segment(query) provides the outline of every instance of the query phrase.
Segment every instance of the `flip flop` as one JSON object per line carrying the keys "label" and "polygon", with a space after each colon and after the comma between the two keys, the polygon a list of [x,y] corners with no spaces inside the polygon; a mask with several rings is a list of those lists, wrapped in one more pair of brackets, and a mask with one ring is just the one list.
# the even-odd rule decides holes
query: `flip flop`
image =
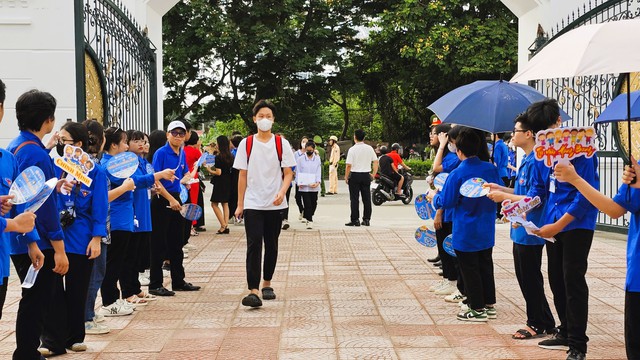
{"label": "flip flop", "polygon": [[251,293],[243,298],[242,301],[242,305],[251,307],[253,308],[262,306],[262,300],[255,294]]}
{"label": "flip flop", "polygon": [[530,331],[526,329],[520,329],[516,331],[516,333],[521,335],[524,337],[518,337],[514,334],[513,336],[512,334],[512,339],[519,340],[524,340],[538,338],[546,336],[544,332],[533,334]]}
{"label": "flip flop", "polygon": [[264,287],[262,290],[262,298],[265,300],[271,300],[276,299],[276,295],[274,292],[273,288],[269,287]]}

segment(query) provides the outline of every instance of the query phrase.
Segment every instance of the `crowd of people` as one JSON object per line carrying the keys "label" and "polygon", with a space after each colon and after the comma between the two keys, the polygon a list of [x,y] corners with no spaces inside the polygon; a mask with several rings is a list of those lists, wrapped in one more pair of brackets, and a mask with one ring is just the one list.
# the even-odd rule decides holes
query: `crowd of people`
{"label": "crowd of people", "polygon": [[[126,316],[162,296],[172,296],[181,291],[198,291],[201,287],[187,282],[183,261],[191,247],[189,239],[205,229],[203,219],[187,220],[180,213],[186,203],[204,204],[201,168],[211,173],[213,187],[210,202],[220,226],[216,234],[230,234],[229,223],[244,224],[247,242],[246,279],[249,294],[242,299],[243,306],[258,307],[277,296],[271,284],[277,263],[279,234],[288,229],[289,197],[294,186],[299,220],[312,230],[319,196],[323,196],[323,161],[329,160],[329,195],[337,194],[337,168],[341,153],[335,135],[329,138],[328,160],[315,141],[304,137],[297,152],[283,135],[271,133],[277,109],[270,101],[260,100],[252,109],[258,132],[245,138],[240,134],[219,137],[202,152],[200,139],[186,119],[173,120],[165,130],[156,130],[149,134],[115,127],[104,128],[98,121],[68,122],[54,133],[56,101],[51,94],[33,89],[20,95],[15,106],[19,134],[0,154],[0,176],[2,180],[0,230],[0,310],[6,296],[10,258],[23,285],[16,322],[14,359],[39,359],[72,351],[85,351],[84,335],[109,333],[104,317]],[[534,104],[515,119],[510,145],[522,149],[525,155],[517,168],[503,136],[497,134],[491,154],[484,133],[468,127],[434,123],[429,136],[434,152],[433,174],[449,173],[441,190],[431,189],[426,198],[434,205],[438,257],[444,278],[429,289],[448,302],[459,303],[458,321],[485,322],[498,316],[492,254],[499,203],[537,196],[546,204],[527,213],[527,219],[540,228],[531,235],[519,226],[511,228],[515,273],[527,308],[523,327],[515,331],[512,339],[523,340],[544,337],[539,347],[567,350],[569,360],[587,358],[588,287],[585,277],[598,209],[616,218],[631,210],[625,314],[625,336],[628,358],[640,358],[640,345],[636,334],[640,325],[638,267],[638,204],[637,163],[625,169],[619,194],[612,200],[598,192],[597,157],[579,157],[551,169],[533,158],[536,132],[561,126],[557,101],[548,99]],[[380,165],[375,150],[364,143],[366,132],[357,129],[346,159],[345,180],[349,188],[351,211],[349,226],[370,226],[372,212],[370,184]],[[35,213],[25,211],[25,204],[13,204],[9,189],[19,173],[32,165],[41,169],[46,180],[59,178],[54,192]],[[74,180],[55,164],[51,152],[63,157],[66,145],[78,147],[96,164],[86,172],[90,182]],[[109,172],[108,162],[126,151],[135,154],[139,163],[133,175],[123,178]],[[459,193],[464,181],[478,176],[485,180],[489,189],[487,197],[465,197]],[[548,259],[548,277],[558,318],[556,322],[546,299],[541,264],[545,246]],[[394,170],[403,163],[395,143],[380,166]],[[4,116],[5,86],[0,80],[0,122]],[[444,243],[450,234],[455,255],[445,251]],[[164,287],[165,276],[170,278],[171,290]],[[102,300],[96,308],[98,289]],[[365,207],[360,218],[360,199]]]}

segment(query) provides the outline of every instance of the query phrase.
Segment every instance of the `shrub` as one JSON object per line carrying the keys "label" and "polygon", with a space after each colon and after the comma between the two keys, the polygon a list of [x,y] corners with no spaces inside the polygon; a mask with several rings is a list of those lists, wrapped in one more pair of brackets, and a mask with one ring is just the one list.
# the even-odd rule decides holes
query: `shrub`
{"label": "shrub", "polygon": [[[423,178],[427,176],[432,166],[432,160],[415,160],[405,160],[405,164],[407,164],[412,170],[411,172],[415,178]],[[343,179],[344,178],[345,166],[345,160],[340,160],[338,164],[338,178]],[[323,169],[323,177],[328,180],[329,177],[329,162],[325,161]]]}

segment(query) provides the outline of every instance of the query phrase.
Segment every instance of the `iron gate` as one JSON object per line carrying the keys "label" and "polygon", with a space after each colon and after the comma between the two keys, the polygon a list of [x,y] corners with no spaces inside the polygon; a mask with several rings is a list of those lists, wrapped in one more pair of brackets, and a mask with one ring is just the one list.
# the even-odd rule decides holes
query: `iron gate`
{"label": "iron gate", "polygon": [[[572,117],[574,126],[593,126],[594,121],[619,92],[623,77],[618,74],[601,74],[603,75],[566,78],[547,79],[534,81],[530,84],[549,97],[557,99],[561,107]],[[599,1],[595,0],[584,4],[582,8],[578,9],[564,19],[551,30],[551,38],[547,41],[552,41],[564,33],[578,26],[632,18],[640,16],[640,0],[627,0]],[[620,177],[624,162],[618,143],[619,135],[615,124],[606,124],[597,126],[597,136],[599,140],[599,147],[598,152],[601,192],[611,197],[615,195],[620,184]],[[618,219],[613,219],[602,213],[598,214],[597,229],[619,232],[627,232],[629,224],[628,214]],[[631,82],[631,90],[637,90],[639,84],[637,72]]]}
{"label": "iron gate", "polygon": [[93,117],[107,126],[118,126],[125,130],[134,129],[148,133],[156,128],[158,115],[157,100],[156,49],[146,35],[146,29],[141,29],[132,16],[119,0],[75,0],[75,14],[77,87],[78,121]]}

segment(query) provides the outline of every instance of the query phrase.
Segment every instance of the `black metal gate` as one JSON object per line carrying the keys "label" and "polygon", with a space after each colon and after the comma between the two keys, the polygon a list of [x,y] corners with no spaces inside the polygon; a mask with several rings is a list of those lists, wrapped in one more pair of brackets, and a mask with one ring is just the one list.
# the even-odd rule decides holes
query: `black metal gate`
{"label": "black metal gate", "polygon": [[156,128],[158,115],[157,102],[156,49],[146,35],[146,29],[141,29],[132,16],[119,0],[75,0],[76,63],[77,101],[78,106],[77,115],[79,121],[90,118],[94,118],[100,121],[106,126],[118,126],[125,130],[134,129],[148,133]]}
{"label": "black metal gate", "polygon": [[[557,99],[563,109],[572,117],[574,126],[592,126],[597,117],[619,92],[623,77],[618,74],[604,74],[595,76],[548,79],[535,81],[530,84],[549,97]],[[593,24],[632,18],[640,16],[640,3],[636,0],[622,0],[598,1],[589,1],[564,19],[551,30],[551,38],[547,41],[552,41],[567,31],[585,24]],[[615,195],[620,184],[620,177],[624,164],[618,141],[619,137],[616,125],[606,124],[597,127],[599,146],[598,156],[601,192],[611,197]],[[599,229],[620,232],[627,232],[629,223],[628,214],[618,219],[613,219],[600,212],[597,224]]]}

